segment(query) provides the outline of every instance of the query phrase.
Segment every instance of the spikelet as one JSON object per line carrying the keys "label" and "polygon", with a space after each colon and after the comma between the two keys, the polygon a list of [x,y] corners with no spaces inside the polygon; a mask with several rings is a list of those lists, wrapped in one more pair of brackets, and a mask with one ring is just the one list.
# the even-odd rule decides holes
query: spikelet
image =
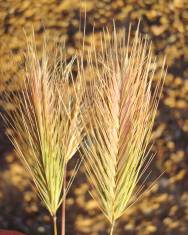
{"label": "spikelet", "polygon": [[112,224],[123,214],[134,198],[142,189],[142,187],[135,191],[138,182],[146,170],[149,164],[151,159],[147,157],[149,153],[147,146],[150,140],[152,128],[162,87],[164,82],[165,72],[164,65],[161,71],[161,76],[152,89],[154,75],[156,68],[156,63],[151,51],[151,43],[146,39],[142,38],[138,32],[138,28],[132,43],[130,43],[130,29],[129,31],[127,41],[124,30],[118,33],[114,27],[112,36],[108,30],[104,30],[100,37],[101,41],[98,47],[93,43],[90,49],[87,50],[86,55],[88,71],[82,69],[80,72],[86,81],[91,76],[91,81],[85,98],[86,102],[85,112],[83,118],[87,135],[84,141],[82,150],[86,169],[86,173],[92,187],[91,195],[97,202],[100,208],[104,214]]}
{"label": "spikelet", "polygon": [[[3,117],[8,127],[12,130],[9,137],[18,155],[33,181],[39,196],[52,216],[55,217],[57,210],[62,202],[64,197],[64,193],[62,189],[65,173],[66,165],[76,151],[81,140],[81,125],[79,120],[80,104],[82,93],[80,92],[81,86],[78,80],[76,84],[73,80],[73,76],[71,70],[75,57],[68,64],[62,54],[62,50],[58,45],[54,45],[52,50],[47,49],[47,40],[44,39],[41,59],[36,47],[34,35],[27,39],[27,51],[26,55],[24,83],[22,89],[16,93],[7,91],[4,96],[4,101],[11,103],[16,108],[12,110],[7,110],[6,116]],[[72,86],[68,85],[72,79]],[[69,183],[66,190],[70,187]]]}

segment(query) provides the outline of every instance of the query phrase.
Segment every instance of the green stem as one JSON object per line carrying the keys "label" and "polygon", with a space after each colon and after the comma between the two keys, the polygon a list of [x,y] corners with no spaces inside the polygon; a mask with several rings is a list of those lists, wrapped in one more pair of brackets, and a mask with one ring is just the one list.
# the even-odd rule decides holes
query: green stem
{"label": "green stem", "polygon": [[66,203],[65,205],[66,201],[66,165],[65,168],[64,176],[63,187],[63,197],[64,197],[62,205],[62,215],[61,230],[61,235],[65,235],[65,217]]}
{"label": "green stem", "polygon": [[115,225],[115,221],[113,221],[111,225],[111,226],[110,234],[108,235],[113,235]]}
{"label": "green stem", "polygon": [[54,231],[54,235],[57,235],[57,219],[55,214],[53,217],[53,225]]}

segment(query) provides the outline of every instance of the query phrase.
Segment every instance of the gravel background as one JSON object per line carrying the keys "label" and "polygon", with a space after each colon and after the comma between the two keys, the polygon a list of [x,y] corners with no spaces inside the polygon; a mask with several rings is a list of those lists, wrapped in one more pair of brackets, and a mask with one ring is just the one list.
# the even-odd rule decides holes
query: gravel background
{"label": "gravel background", "polygon": [[[115,234],[140,235],[188,235],[188,229],[188,1],[178,0],[142,0],[131,0],[127,1],[119,0],[89,0],[85,2],[87,11],[86,38],[89,42],[94,22],[96,30],[96,42],[98,33],[104,25],[112,25],[112,19],[115,19],[118,27],[127,27],[131,21],[134,27],[141,18],[141,30],[143,34],[147,33],[153,41],[153,52],[160,57],[159,66],[161,66],[163,55],[167,56],[168,71],[154,131],[155,143],[153,149],[157,154],[151,167],[153,171],[153,179],[164,172],[150,193],[146,194],[141,201],[133,206],[118,222]],[[31,32],[33,27],[36,33],[36,41],[40,45],[44,30],[48,33],[50,38],[63,38],[66,42],[68,56],[74,54],[75,49],[79,47],[79,43],[83,36],[79,31],[80,20],[84,20],[83,12],[84,8],[82,1],[78,0],[0,0],[0,68],[2,73],[0,83],[0,95],[8,87],[12,89],[19,89],[20,80],[19,75],[22,71],[20,64],[22,60],[21,52],[25,47],[25,35]],[[13,149],[5,135],[5,130],[2,120],[0,120],[0,229],[15,229],[31,235],[46,235],[51,234],[50,218],[32,190],[27,175],[14,154]],[[66,232],[70,235],[78,234],[103,235],[108,234],[109,225],[98,209],[96,203],[92,201],[88,192],[88,187],[82,167],[69,194],[67,202],[67,223]]]}

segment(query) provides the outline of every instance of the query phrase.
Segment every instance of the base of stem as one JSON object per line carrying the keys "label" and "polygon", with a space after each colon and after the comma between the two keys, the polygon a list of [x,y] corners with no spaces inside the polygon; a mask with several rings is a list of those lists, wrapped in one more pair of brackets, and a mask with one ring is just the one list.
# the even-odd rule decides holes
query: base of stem
{"label": "base of stem", "polygon": [[52,217],[53,221],[53,223],[54,235],[57,235],[57,219],[56,215]]}
{"label": "base of stem", "polygon": [[108,235],[113,235],[115,224],[115,220],[111,225],[110,234]]}

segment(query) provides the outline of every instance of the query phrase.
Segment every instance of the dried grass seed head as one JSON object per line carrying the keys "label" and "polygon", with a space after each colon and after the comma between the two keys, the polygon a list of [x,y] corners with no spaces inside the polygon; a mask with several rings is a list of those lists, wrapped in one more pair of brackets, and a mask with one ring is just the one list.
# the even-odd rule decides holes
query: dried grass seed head
{"label": "dried grass seed head", "polygon": [[124,31],[116,32],[115,26],[112,35],[106,29],[101,35],[101,41],[98,47],[94,44],[86,51],[87,63],[89,69],[87,74],[83,68],[81,72],[84,79],[87,80],[87,75],[92,77],[86,97],[86,110],[83,118],[85,123],[85,129],[87,136],[83,145],[83,150],[87,175],[93,189],[91,193],[106,217],[112,223],[120,217],[126,210],[135,195],[142,190],[142,186],[135,192],[136,185],[146,170],[150,162],[150,158],[147,157],[149,153],[147,146],[150,140],[152,128],[165,75],[164,66],[161,71],[161,76],[156,83],[154,89],[152,88],[156,66],[156,62],[152,54],[150,42],[142,37],[137,30],[132,42],[130,38],[130,29],[126,40]]}

